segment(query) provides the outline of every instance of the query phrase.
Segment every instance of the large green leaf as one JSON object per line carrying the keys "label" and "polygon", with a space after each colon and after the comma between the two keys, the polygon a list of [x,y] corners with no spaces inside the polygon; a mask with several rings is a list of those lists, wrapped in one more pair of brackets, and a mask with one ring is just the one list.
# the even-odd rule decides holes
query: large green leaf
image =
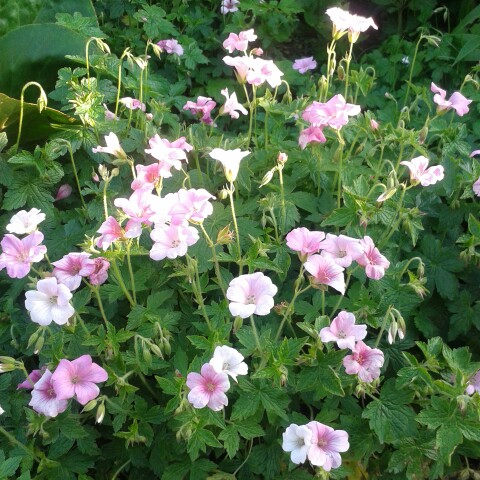
{"label": "large green leaf", "polygon": [[93,7],[91,0],[44,0],[43,4],[34,21],[34,23],[51,23],[55,22],[57,13],[67,13],[72,15],[76,12],[78,12],[85,17],[96,17],[96,13]]}
{"label": "large green leaf", "polygon": [[[28,81],[35,81],[41,84],[47,93],[54,89],[58,70],[62,67],[71,65],[71,61],[66,59],[65,55],[84,55],[87,38],[65,27],[54,24],[37,24],[23,26],[11,31],[0,39],[0,90],[10,96],[19,98],[23,87]],[[29,96],[27,98],[37,98]]]}
{"label": "large green leaf", "polygon": [[[21,140],[21,144],[36,142],[46,138],[56,130],[54,126],[64,126],[71,125],[77,122],[74,118],[52,108],[46,108],[40,113],[36,104],[24,103],[24,114]],[[0,131],[6,131],[10,144],[14,143],[17,137],[20,113],[20,101],[9,97],[0,92]]]}

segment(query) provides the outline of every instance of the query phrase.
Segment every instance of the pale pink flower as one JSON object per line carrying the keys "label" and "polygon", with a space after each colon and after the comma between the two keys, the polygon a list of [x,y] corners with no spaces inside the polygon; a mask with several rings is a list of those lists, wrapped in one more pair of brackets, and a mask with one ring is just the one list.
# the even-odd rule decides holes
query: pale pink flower
{"label": "pale pink flower", "polygon": [[376,247],[371,237],[365,236],[360,242],[363,248],[363,255],[356,259],[357,263],[365,268],[366,276],[371,279],[378,280],[382,278],[385,274],[385,270],[389,268],[390,264],[386,257],[382,255]]}
{"label": "pale pink flower", "polygon": [[[131,188],[134,190],[147,190],[151,192],[153,188],[157,185],[161,177],[160,173],[162,168],[162,164],[158,161],[157,163],[144,166],[145,165],[136,165],[135,167],[137,171],[137,177],[132,181]],[[164,163],[163,166],[168,166],[169,164]],[[171,166],[167,168],[170,170]]]}
{"label": "pale pink flower", "polygon": [[165,138],[162,139],[162,142],[169,148],[181,149],[188,153],[194,149],[194,147],[187,142],[186,141],[186,137],[182,136],[172,142]]}
{"label": "pale pink flower", "polygon": [[344,367],[347,374],[357,374],[360,380],[367,383],[371,382],[380,377],[380,370],[384,362],[384,355],[382,351],[376,348],[372,348],[367,345],[360,339],[356,344],[352,351],[352,354],[344,357],[343,362]]}
{"label": "pale pink flower", "polygon": [[422,156],[413,158],[411,161],[402,161],[400,164],[407,166],[410,172],[410,181],[415,184],[420,182],[422,186],[428,186],[436,183],[444,178],[444,170],[443,166],[439,165],[427,168],[429,161],[426,157]]}
{"label": "pale pink flower", "polygon": [[115,241],[124,238],[124,231],[118,222],[113,216],[109,216],[105,222],[103,222],[99,229],[96,231],[102,235],[96,240],[96,246],[105,250]]}
{"label": "pale pink flower", "polygon": [[220,411],[224,406],[228,405],[228,399],[225,393],[230,387],[229,379],[226,373],[223,372],[217,373],[211,364],[207,363],[202,366],[200,374],[192,372],[187,375],[186,385],[190,390],[188,397],[189,402],[196,408],[203,408],[206,406],[214,411]]}
{"label": "pale pink flower", "polygon": [[344,295],[346,286],[345,285],[345,281],[343,273],[344,269],[332,260],[317,254],[312,254],[307,260],[304,265],[306,271],[310,273],[313,276],[312,281],[318,285],[326,285],[330,286]]}
{"label": "pale pink flower", "polygon": [[72,194],[72,189],[71,185],[67,184],[62,184],[59,188],[56,194],[54,201],[58,201],[68,197]]}
{"label": "pale pink flower", "polygon": [[37,281],[36,290],[31,290],[26,292],[25,308],[29,311],[32,321],[43,326],[49,325],[52,321],[60,326],[67,323],[69,318],[73,316],[75,311],[70,302],[72,295],[67,286],[59,283],[55,277],[50,277]]}
{"label": "pale pink flower", "polygon": [[326,238],[321,247],[322,249],[321,255],[327,258],[331,258],[336,263],[342,267],[346,268],[350,266],[352,262],[362,256],[364,252],[359,240],[357,239],[342,235],[337,236],[332,234],[327,234]]}
{"label": "pale pink flower", "polygon": [[32,390],[35,384],[43,375],[46,369],[42,367],[41,371],[40,369],[36,369],[30,372],[26,380],[22,382],[17,385],[17,390],[19,389]]}
{"label": "pale pink flower", "polygon": [[348,123],[348,117],[358,115],[361,111],[360,106],[347,103],[341,94],[337,94],[325,103],[317,102],[315,101],[306,108],[301,117],[313,126],[317,127],[328,126],[337,130]]}
{"label": "pale pink flower", "polygon": [[159,161],[160,165],[158,175],[164,178],[168,178],[172,176],[171,171],[170,171],[172,167],[180,171],[182,167],[182,160],[187,160],[186,154],[183,148],[169,146],[170,142],[166,143],[157,133],[155,136],[149,139],[150,149],[145,149],[145,153],[149,154]]}
{"label": "pale pink flower", "polygon": [[338,39],[346,33],[348,32],[350,42],[354,43],[358,38],[360,33],[365,31],[370,27],[377,29],[379,29],[371,17],[368,18],[352,14],[337,7],[328,8],[326,12],[333,24],[333,38]]}
{"label": "pale pink flower", "polygon": [[273,88],[278,87],[282,82],[281,78],[284,74],[277,67],[272,60],[265,60],[261,58],[252,58],[250,64],[250,70],[247,72],[246,79],[249,84],[257,86],[261,85],[266,82]]}
{"label": "pale pink flower", "polygon": [[108,278],[108,272],[110,265],[109,261],[103,257],[98,257],[93,260],[94,264],[94,271],[90,274],[88,279],[91,285],[100,285],[104,283]]}
{"label": "pale pink flower", "polygon": [[182,56],[184,52],[183,48],[178,42],[176,39],[169,39],[165,40],[162,40],[158,42],[157,43],[158,46],[167,53],[170,54],[175,54],[179,56]]}
{"label": "pale pink flower", "polygon": [[326,138],[323,133],[322,127],[311,126],[301,131],[298,143],[302,150],[306,148],[309,143],[326,143]]}
{"label": "pale pink flower", "polygon": [[96,398],[100,392],[99,388],[96,384],[101,382],[105,382],[108,378],[107,371],[97,364],[93,363],[90,355],[83,355],[72,361],[61,359],[51,378],[51,381],[58,400],[67,400],[76,396],[77,401],[82,405],[86,405],[90,401]]}
{"label": "pale pink flower", "polygon": [[212,358],[209,363],[217,373],[223,372],[232,377],[233,380],[237,382],[237,375],[246,375],[248,372],[248,365],[243,361],[244,359],[243,355],[234,348],[225,345],[216,347]]}
{"label": "pale pink flower", "polygon": [[169,211],[172,223],[177,225],[182,223],[185,221],[201,222],[213,213],[213,206],[210,202],[210,200],[216,198],[204,189],[181,189],[176,194],[178,200],[174,203]]}
{"label": "pale pink flower", "polygon": [[254,34],[254,29],[249,30],[240,32],[238,35],[234,33],[230,33],[228,38],[223,42],[223,46],[229,53],[233,53],[236,50],[243,52],[247,50],[249,42],[253,42],[257,39],[257,35]]}
{"label": "pale pink flower", "polygon": [[300,464],[305,462],[308,453],[311,447],[311,441],[313,433],[309,427],[305,425],[299,426],[295,424],[291,424],[286,429],[283,435],[282,449],[286,452],[291,452],[291,461],[296,464]]}
{"label": "pale pink flower", "polygon": [[247,110],[238,101],[236,93],[234,91],[230,96],[226,87],[225,89],[221,90],[221,94],[225,96],[226,100],[224,105],[220,108],[220,115],[229,114],[231,118],[235,119],[239,119],[239,112],[244,115],[248,114]]}
{"label": "pale pink flower", "polygon": [[346,452],[349,448],[348,433],[343,430],[337,430],[316,421],[307,423],[307,427],[312,431],[311,446],[308,451],[308,458],[312,465],[321,467],[328,472],[332,469],[338,468],[342,463],[340,452]]}
{"label": "pale pink flower", "polygon": [[278,289],[272,282],[270,278],[266,277],[262,272],[255,272],[257,273],[241,275],[233,279],[229,284],[226,294],[227,299],[230,300],[229,307],[230,313],[234,316],[239,316],[242,318],[246,318],[254,314],[263,316],[269,314],[274,305],[273,296],[277,293]]}
{"label": "pale pink flower", "polygon": [[52,373],[47,369],[41,378],[36,382],[32,392],[32,397],[29,404],[35,411],[48,417],[54,417],[66,410],[69,402],[65,399],[59,399],[53,387],[52,380]]}
{"label": "pale pink flower", "polygon": [[322,243],[325,238],[325,233],[320,231],[310,231],[304,227],[300,227],[289,232],[286,237],[286,243],[288,247],[294,251],[298,252],[302,261],[306,259],[310,255],[319,252],[320,248],[323,248]]}
{"label": "pale pink flower", "polygon": [[201,116],[201,121],[208,125],[213,125],[213,120],[211,117],[211,111],[216,107],[216,102],[209,97],[197,96],[197,102],[189,101],[183,106],[183,109],[189,111],[194,114]]}
{"label": "pale pink flower", "polygon": [[450,96],[449,100],[446,100],[446,91],[437,86],[432,82],[431,85],[431,91],[435,94],[433,100],[438,105],[437,109],[437,113],[454,109],[459,116],[465,115],[469,110],[468,106],[472,101],[463,96],[460,92],[455,92]]}
{"label": "pale pink flower", "polygon": [[238,7],[236,5],[240,4],[239,0],[222,0],[220,9],[222,14],[225,15],[228,13],[232,13],[238,11]]}
{"label": "pale pink flower", "polygon": [[475,195],[480,197],[480,176],[473,185],[472,188]]}
{"label": "pale pink flower", "polygon": [[149,192],[144,190],[135,190],[129,198],[130,199],[120,198],[115,199],[114,204],[117,207],[122,209],[126,216],[130,218],[125,227],[125,238],[136,238],[140,236],[142,231],[142,224],[151,225],[149,218],[152,214],[150,207],[153,195]]}
{"label": "pale pink flower", "polygon": [[126,159],[127,155],[121,146],[118,138],[115,133],[112,132],[108,135],[104,136],[105,141],[107,145],[106,147],[98,146],[92,149],[92,152],[97,153],[97,152],[110,154],[119,159]]}
{"label": "pale pink flower", "polygon": [[137,99],[130,97],[124,97],[119,99],[120,104],[121,103],[127,108],[131,110],[136,110],[138,109],[145,113],[146,109],[146,104]]}
{"label": "pale pink flower", "polygon": [[187,221],[179,216],[173,221],[170,212],[177,204],[179,200],[178,192],[170,193],[163,197],[153,196],[150,206],[153,213],[150,217],[150,220],[155,224],[155,228],[163,226],[169,223],[180,225],[181,224],[187,226]]}
{"label": "pale pink flower", "polygon": [[253,59],[248,56],[240,56],[236,57],[225,56],[223,59],[224,63],[235,68],[235,72],[238,83],[246,83],[247,73],[251,70],[252,66]]}
{"label": "pale pink flower", "polygon": [[222,164],[227,181],[232,182],[236,180],[238,173],[241,160],[252,152],[248,151],[242,151],[238,148],[233,150],[226,150],[219,148],[214,148],[209,154],[211,158],[212,158],[218,161]]}
{"label": "pale pink flower", "polygon": [[199,239],[198,231],[193,226],[175,225],[163,225],[153,229],[150,234],[150,236],[155,243],[151,248],[149,256],[154,260],[162,260],[165,258],[173,259],[186,254],[188,247],[196,243]]}
{"label": "pale pink flower", "polygon": [[469,156],[472,158],[475,156],[480,155],[480,150],[475,150],[471,152]]}
{"label": "pale pink flower", "polygon": [[292,67],[295,70],[299,71],[299,73],[303,74],[310,70],[317,68],[317,62],[312,58],[314,57],[305,57],[307,58],[296,59]]}
{"label": "pale pink flower", "polygon": [[92,274],[95,269],[94,261],[90,258],[90,254],[83,252],[79,253],[77,252],[73,252],[66,255],[61,259],[51,264],[54,265],[53,274],[57,279],[59,283],[66,285],[70,291],[76,290],[81,285],[82,278],[87,277]]}
{"label": "pale pink flower", "polygon": [[465,392],[469,395],[471,395],[476,392],[480,394],[480,370],[478,371],[477,371],[475,375],[468,381],[466,390]]}
{"label": "pale pink flower", "polygon": [[370,119],[370,125],[371,129],[375,131],[378,130],[379,126],[378,122],[373,119]]}
{"label": "pale pink flower", "polygon": [[108,121],[117,120],[117,118],[114,113],[110,111],[105,103],[103,103],[103,105],[105,112],[105,120]]}
{"label": "pale pink flower", "polygon": [[324,343],[335,341],[340,349],[349,349],[353,350],[355,346],[355,341],[362,340],[367,336],[367,326],[363,324],[355,325],[355,316],[351,313],[342,310],[332,321],[329,327],[325,327],[321,329],[319,334],[321,339]]}
{"label": "pale pink flower", "polygon": [[30,272],[31,264],[42,260],[48,249],[41,244],[44,238],[41,232],[36,231],[21,239],[12,234],[6,234],[0,243],[3,252],[0,256],[0,270],[6,267],[7,275],[11,278],[23,278]]}
{"label": "pale pink flower", "polygon": [[6,228],[9,233],[21,235],[26,234],[30,234],[36,231],[39,224],[45,220],[46,215],[36,208],[32,208],[32,209],[28,211],[22,210],[17,213],[11,217],[10,221],[7,225]]}

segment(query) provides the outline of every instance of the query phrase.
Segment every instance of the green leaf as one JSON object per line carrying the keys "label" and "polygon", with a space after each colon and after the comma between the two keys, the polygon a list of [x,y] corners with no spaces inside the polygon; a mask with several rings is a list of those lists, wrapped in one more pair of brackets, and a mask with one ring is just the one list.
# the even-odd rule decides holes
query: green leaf
{"label": "green leaf", "polygon": [[[73,15],[76,11],[85,17],[91,17],[96,19],[96,13],[91,1],[92,0],[43,0],[41,8],[37,14],[34,23],[55,23],[56,14],[59,12],[67,13]],[[98,28],[98,21],[97,26]]]}
{"label": "green leaf", "polygon": [[455,450],[458,445],[462,443],[463,439],[462,433],[458,426],[449,424],[443,424],[437,431],[436,438],[437,448],[438,446],[439,459],[446,463],[447,465],[451,465],[451,457]]}
{"label": "green leaf", "polygon": [[220,433],[219,438],[221,440],[224,442],[224,447],[229,457],[233,458],[239,449],[240,439],[235,425],[230,425]]}
{"label": "green leaf", "polygon": [[23,457],[19,456],[15,456],[5,460],[1,462],[0,469],[0,478],[8,478],[13,476],[18,468],[18,467],[23,459]]}

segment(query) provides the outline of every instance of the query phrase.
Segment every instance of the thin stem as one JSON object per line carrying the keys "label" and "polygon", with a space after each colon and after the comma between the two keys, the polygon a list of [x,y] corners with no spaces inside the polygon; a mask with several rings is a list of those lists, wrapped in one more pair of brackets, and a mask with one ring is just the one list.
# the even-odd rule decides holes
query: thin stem
{"label": "thin stem", "polygon": [[243,270],[242,253],[240,239],[239,231],[236,216],[234,202],[233,194],[234,190],[233,182],[230,182],[230,187],[228,191],[229,196],[233,222],[235,231],[237,248],[238,252],[238,260],[237,262],[239,266],[239,275],[241,275]]}
{"label": "thin stem", "polygon": [[217,256],[216,251],[215,245],[206,231],[202,221],[199,225],[205,237],[208,244],[212,251],[212,255],[216,274],[218,283],[220,287],[225,298],[226,298],[226,292],[222,276],[221,275],[220,267]]}
{"label": "thin stem", "polygon": [[280,193],[281,197],[281,212],[282,216],[281,217],[282,221],[281,225],[282,233],[283,234],[285,230],[286,220],[286,213],[285,196],[283,178],[283,167],[279,166],[278,170],[279,176]]}
{"label": "thin stem", "polygon": [[250,317],[252,329],[254,336],[257,348],[259,351],[261,356],[263,357],[263,350],[261,346],[260,339],[256,327],[253,315],[250,316]]}
{"label": "thin stem", "polygon": [[424,37],[421,35],[416,45],[413,58],[411,64],[409,78],[408,82],[405,96],[404,100],[403,107],[405,107],[407,103],[410,90],[410,86],[412,81],[413,73],[414,68],[418,51],[419,47],[420,44]]}
{"label": "thin stem", "polygon": [[105,219],[108,220],[109,215],[108,211],[107,198],[107,190],[109,182],[109,179],[105,179],[104,181],[103,194],[103,203]]}
{"label": "thin stem", "polygon": [[350,42],[350,46],[348,55],[346,59],[346,68],[345,87],[345,95],[344,95],[346,102],[348,98],[347,95],[348,95],[349,77],[350,63],[352,58],[353,42]]}
{"label": "thin stem", "polygon": [[96,297],[100,312],[103,320],[107,328],[108,325],[108,321],[104,310],[103,302],[102,302],[98,287],[90,284],[88,284]]}
{"label": "thin stem", "polygon": [[112,477],[111,480],[116,480],[118,476],[124,468],[130,464],[131,463],[131,459],[129,459],[119,467]]}
{"label": "thin stem", "polygon": [[211,323],[206,310],[202,294],[201,288],[200,277],[199,275],[197,261],[191,257],[186,253],[186,258],[189,265],[193,267],[194,273],[194,278],[192,284],[192,288],[195,298],[210,331],[213,331]]}
{"label": "thin stem", "polygon": [[343,152],[345,143],[343,139],[339,130],[337,130],[337,134],[339,142],[340,148],[339,170],[338,175],[337,197],[337,208],[340,208],[341,204],[341,200],[342,180],[343,158]]}
{"label": "thin stem", "polygon": [[391,304],[388,308],[384,318],[382,324],[381,328],[376,340],[375,344],[375,348],[378,346],[384,331],[385,331],[387,322],[388,318],[389,319],[392,307],[392,305]]}
{"label": "thin stem", "polygon": [[396,231],[402,219],[399,214],[402,207],[405,194],[406,190],[405,185],[399,184],[402,189],[401,197],[397,203],[397,208],[395,213],[392,217],[392,220],[385,231],[388,232],[386,236],[378,242],[378,248],[381,249],[385,245],[386,245],[391,237]]}
{"label": "thin stem", "polygon": [[73,169],[74,176],[76,181],[77,187],[82,205],[85,211],[87,211],[87,206],[83,198],[83,196],[81,192],[81,188],[79,180],[75,162],[74,160],[72,146],[71,148],[71,143],[67,141],[65,141],[67,148],[69,152],[72,165]]}
{"label": "thin stem", "polygon": [[131,257],[130,253],[131,249],[131,241],[128,241],[126,245],[126,250],[127,262],[130,278],[132,292],[133,298],[134,303],[136,304],[137,300],[136,299],[136,295],[135,278],[133,272],[131,261]]}
{"label": "thin stem", "polygon": [[123,280],[123,278],[119,269],[115,258],[112,258],[111,265],[113,269],[116,278],[125,296],[131,305],[132,307],[136,305],[136,303],[133,299],[128,290]]}

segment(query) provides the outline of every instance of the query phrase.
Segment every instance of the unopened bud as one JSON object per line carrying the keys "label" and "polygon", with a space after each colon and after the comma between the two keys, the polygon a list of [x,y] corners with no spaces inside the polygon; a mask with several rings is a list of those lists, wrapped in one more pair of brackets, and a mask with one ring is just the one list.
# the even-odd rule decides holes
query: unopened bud
{"label": "unopened bud", "polygon": [[37,102],[37,106],[40,113],[47,107],[48,101],[47,97],[43,89],[41,89],[40,97],[38,98]]}
{"label": "unopened bud", "polygon": [[148,346],[150,346],[150,349],[153,354],[162,359],[164,358],[161,350],[159,346],[154,343],[152,343]]}
{"label": "unopened bud", "polygon": [[239,316],[237,316],[234,321],[233,328],[234,333],[235,333],[240,330],[243,325],[243,319]]}
{"label": "unopened bud", "polygon": [[113,168],[111,172],[111,178],[113,178],[119,175],[119,168]]}
{"label": "unopened bud", "polygon": [[276,167],[267,172],[262,179],[262,181],[258,188],[260,188],[264,186],[270,182],[271,181],[276,170]]}
{"label": "unopened bud", "polygon": [[68,184],[64,184],[59,187],[59,188],[55,197],[55,201],[61,200],[70,196],[72,192],[72,187]]}
{"label": "unopened bud", "polygon": [[101,177],[104,181],[107,181],[109,177],[108,174],[108,170],[106,166],[102,164],[98,166],[98,171]]}
{"label": "unopened bud", "polygon": [[104,418],[105,414],[105,406],[103,402],[98,406],[98,408],[96,412],[96,416],[95,423],[100,424],[101,424]]}
{"label": "unopened bud", "polygon": [[378,202],[383,202],[390,198],[396,193],[397,189],[395,188],[391,188],[386,190],[375,200]]}
{"label": "unopened bud", "polygon": [[288,303],[286,301],[282,301],[280,304],[276,304],[273,308],[274,312],[280,315],[283,315],[285,311],[288,307]]}
{"label": "unopened bud", "polygon": [[374,129],[374,131],[378,130],[379,126],[378,122],[377,122],[373,119],[370,120],[370,125],[373,131]]}
{"label": "unopened bud", "polygon": [[258,56],[262,56],[264,52],[263,49],[256,47],[258,48],[254,48],[251,50],[251,54],[254,55]]}
{"label": "unopened bud", "polygon": [[220,200],[224,200],[224,199],[228,198],[228,193],[226,189],[223,189],[218,192],[217,196]]}
{"label": "unopened bud", "polygon": [[162,340],[162,347],[166,355],[169,356],[171,353],[171,345],[167,338],[164,337]]}
{"label": "unopened bud", "polygon": [[45,340],[43,335],[39,337],[35,344],[34,350],[34,354],[36,354],[36,355],[40,352],[44,345],[44,342]]}
{"label": "unopened bud", "polygon": [[220,230],[217,235],[216,244],[221,245],[226,245],[232,243],[234,239],[234,233],[229,229],[230,225],[227,225]]}
{"label": "unopened bud", "polygon": [[97,173],[95,172],[93,172],[92,175],[92,180],[97,183],[101,180],[100,179]]}
{"label": "unopened bud", "polygon": [[279,153],[277,157],[277,161],[279,165],[284,166],[288,159],[288,155],[287,154],[283,152],[279,152]]}
{"label": "unopened bud", "polygon": [[0,359],[0,373],[3,373],[12,371],[16,369],[16,361],[15,359],[11,357],[1,356]]}
{"label": "unopened bud", "polygon": [[146,116],[146,120],[148,121],[152,121],[153,119],[153,114],[151,113],[147,113]]}
{"label": "unopened bud", "polygon": [[36,331],[30,336],[27,344],[27,349],[34,345],[37,340],[40,333],[38,329],[37,331]]}
{"label": "unopened bud", "polygon": [[144,360],[147,365],[151,365],[152,361],[152,358],[150,350],[144,346],[142,351],[143,357]]}
{"label": "unopened bud", "polygon": [[428,127],[425,126],[420,130],[418,140],[419,144],[423,145],[425,141],[428,134]]}
{"label": "unopened bud", "polygon": [[92,410],[96,407],[98,402],[96,401],[98,400],[94,399],[92,400],[91,400],[86,404],[82,410],[82,413],[91,411]]}
{"label": "unopened bud", "polygon": [[393,344],[395,340],[397,334],[398,328],[397,322],[394,320],[393,319],[388,330],[387,340],[389,344]]}
{"label": "unopened bud", "polygon": [[342,81],[344,80],[345,76],[345,71],[342,65],[338,65],[340,66],[337,69],[337,75],[339,80]]}

